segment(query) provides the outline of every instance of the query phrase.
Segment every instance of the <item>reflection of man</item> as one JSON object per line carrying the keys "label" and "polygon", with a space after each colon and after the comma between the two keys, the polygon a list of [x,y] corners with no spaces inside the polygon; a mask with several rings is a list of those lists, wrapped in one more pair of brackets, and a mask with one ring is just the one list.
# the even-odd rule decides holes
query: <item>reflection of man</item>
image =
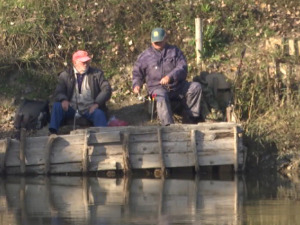
{"label": "reflection of man", "polygon": [[194,82],[186,82],[187,72],[187,65],[185,57],[180,49],[175,46],[168,45],[165,30],[161,28],[154,28],[151,33],[151,40],[152,44],[150,47],[140,54],[133,68],[133,89],[134,93],[139,93],[144,81],[146,81],[149,94],[156,96],[157,104],[157,110],[158,116],[162,125],[168,125],[174,123],[170,104],[170,100],[176,99],[181,101],[184,107],[185,113],[191,120],[196,119],[200,116],[200,103],[202,91],[200,83]]}
{"label": "reflection of man", "polygon": [[65,71],[60,74],[57,86],[54,94],[55,102],[53,105],[49,130],[52,134],[57,132],[63,120],[70,118],[74,118],[76,112],[80,113],[81,116],[92,122],[94,126],[107,126],[107,121],[105,113],[106,103],[111,97],[111,88],[109,82],[104,78],[104,74],[102,70],[90,67],[91,58],[86,51],[78,50],[80,51],[75,52],[72,57],[73,67]]}

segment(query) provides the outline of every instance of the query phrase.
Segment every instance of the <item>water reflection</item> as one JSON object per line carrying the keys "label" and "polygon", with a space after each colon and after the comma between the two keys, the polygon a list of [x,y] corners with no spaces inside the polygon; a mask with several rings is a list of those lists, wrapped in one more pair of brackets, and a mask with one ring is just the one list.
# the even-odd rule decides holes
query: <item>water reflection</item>
{"label": "water reflection", "polygon": [[299,198],[295,193],[299,193],[297,185],[293,186],[293,184],[284,180],[278,182],[277,178],[270,183],[249,178],[247,182],[241,177],[219,180],[197,178],[191,179],[149,179],[135,178],[129,179],[123,178],[115,179],[92,177],[57,177],[9,177],[1,179],[0,190],[0,224],[23,224],[37,225],[96,224],[209,224],[296,224],[300,219],[298,213],[300,209]]}

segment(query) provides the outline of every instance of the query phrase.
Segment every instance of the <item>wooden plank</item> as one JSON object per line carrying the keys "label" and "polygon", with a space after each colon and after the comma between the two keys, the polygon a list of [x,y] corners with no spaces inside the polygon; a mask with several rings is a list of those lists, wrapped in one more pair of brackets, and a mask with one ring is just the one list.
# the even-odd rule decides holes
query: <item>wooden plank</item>
{"label": "wooden plank", "polygon": [[4,139],[6,140],[0,141],[2,142],[1,145],[2,143],[2,148],[0,148],[0,174],[5,172],[6,162],[6,154],[9,148],[11,139],[9,138]]}
{"label": "wooden plank", "polygon": [[[168,141],[173,141],[175,140],[179,142],[184,141],[190,141],[189,132],[183,132],[179,131],[177,132],[166,132],[162,134],[162,140],[163,142]],[[149,133],[147,133],[139,132],[141,133],[136,134],[132,134],[130,137],[130,141],[131,143],[135,142],[157,142],[157,131]]]}
{"label": "wooden plank", "polygon": [[121,142],[120,133],[120,131],[112,131],[110,132],[106,132],[90,133],[90,138],[88,144],[89,145],[97,144],[108,143]]}
{"label": "wooden plank", "polygon": [[[145,143],[147,142],[143,143],[131,143],[130,146],[130,155],[139,154],[157,154],[159,153],[158,148],[159,150],[159,146],[158,142],[151,142]],[[165,153],[178,153],[178,152],[182,153],[189,152],[191,151],[190,142],[177,142],[173,141],[175,142],[164,142],[162,143],[164,150]]]}
{"label": "wooden plank", "polygon": [[198,151],[202,151],[202,152],[214,150],[219,149],[221,150],[224,149],[224,151],[230,150],[231,152],[233,149],[233,139],[231,138],[222,139],[218,140],[206,141],[199,141],[198,137],[197,139],[197,144],[198,142],[197,149]]}
{"label": "wooden plank", "polygon": [[221,131],[223,132],[214,131],[210,132],[209,131],[207,132],[203,132],[203,135],[201,136],[204,141],[209,141],[218,140],[226,138],[233,138],[233,133],[229,132],[225,132]]}
{"label": "wooden plank", "polygon": [[[77,162],[81,161],[82,157],[82,152],[84,135],[74,136],[61,135],[57,138],[52,147],[51,156],[51,163],[60,163]],[[27,147],[26,156],[26,165],[40,165],[45,163],[44,153],[43,148],[44,150],[48,139],[47,135],[46,137],[42,137],[26,138],[26,149]],[[7,166],[20,166],[19,153],[19,147],[20,143],[16,140],[12,140],[9,152],[7,155]]]}
{"label": "wooden plank", "polygon": [[117,170],[125,168],[124,167],[123,155],[121,154],[119,155],[107,156],[103,155],[89,156],[89,171],[113,170]]}
{"label": "wooden plank", "polygon": [[[165,167],[185,167],[194,166],[194,156],[192,152],[188,153],[182,154],[173,154],[165,153],[164,156]],[[146,155],[142,154],[140,155],[131,155],[131,160],[133,169],[134,168],[142,168],[140,169],[147,168],[159,168],[161,167],[160,160],[160,155],[158,154],[150,154]]]}
{"label": "wooden plank", "polygon": [[90,156],[111,155],[122,155],[123,153],[123,146],[120,144],[106,144],[104,145],[97,145],[93,146],[93,150],[88,152]]}
{"label": "wooden plank", "polygon": [[[225,148],[224,152],[229,149],[233,149],[232,143],[233,139],[229,139],[229,138],[221,140],[207,141],[203,142],[198,138],[198,134],[196,134],[197,137],[196,142],[198,143],[197,147],[197,151],[208,151],[216,149],[220,149]],[[132,143],[130,142],[130,146],[129,151],[130,151],[130,155],[135,154],[149,154],[158,153],[158,142]],[[116,155],[123,154],[122,146],[117,144],[108,144],[106,145],[95,145],[93,151],[90,151],[90,155],[96,156],[97,155]],[[163,142],[164,153],[183,153],[192,151],[190,142],[176,142],[176,140],[173,142]]]}
{"label": "wooden plank", "polygon": [[[54,144],[52,146],[52,150],[50,155],[50,159],[52,163],[65,163],[80,162],[82,159],[82,152],[83,145],[69,145],[65,146],[63,145],[60,137],[58,137]],[[26,166],[35,165],[44,165],[45,161],[43,148],[44,149],[46,148],[42,146],[42,147],[39,151],[35,151],[27,150],[26,158],[27,162]],[[18,154],[19,154],[18,148],[19,144],[19,142],[15,140],[12,140],[10,149],[7,155],[7,166],[20,166],[20,162]]]}
{"label": "wooden plank", "polygon": [[[190,131],[187,131],[175,130],[172,132],[163,128],[160,128],[163,130],[162,137],[162,141],[165,142],[170,142],[176,140],[177,142],[186,141],[190,141]],[[130,137],[130,141],[131,143],[136,142],[157,142],[157,130],[152,129],[154,130],[148,131],[143,132],[138,130],[131,133]],[[232,130],[214,130],[210,131],[210,130],[201,133],[204,135],[199,136],[206,140],[211,140],[220,139],[228,137],[232,137],[233,139],[233,134]],[[96,140],[93,144],[97,143]]]}
{"label": "wooden plank", "polygon": [[[36,138],[31,137],[27,137],[26,140],[26,165],[43,164],[45,163],[45,153],[46,145],[48,141],[48,136],[44,136],[42,137],[34,137]],[[15,166],[17,162],[12,161],[11,163]],[[9,150],[13,151],[15,150],[11,149]]]}
{"label": "wooden plank", "polygon": [[[224,151],[231,149],[233,150],[233,144],[232,146],[233,139],[231,138],[209,141],[202,141],[198,138],[198,134],[196,140],[197,144],[198,143],[197,147],[197,151],[209,151],[217,149],[225,149]],[[157,142],[145,142],[143,143],[131,143],[130,146],[130,154],[149,154],[158,153],[158,151],[159,147]],[[176,142],[176,140],[172,141],[174,142],[163,142],[163,146],[165,154],[166,153],[180,153],[191,152],[192,150],[190,139],[188,142]]]}
{"label": "wooden plank", "polygon": [[[124,165],[123,164],[123,159],[122,155],[117,155],[113,156],[96,156],[90,157],[90,164],[89,169],[90,171],[103,170],[122,169]],[[149,154],[147,155],[143,154],[137,155],[130,155],[130,159],[132,168],[135,169],[157,168],[161,168],[160,159],[160,154]],[[194,154],[191,152],[184,154],[165,154],[165,167],[187,167],[194,166]]]}
{"label": "wooden plank", "polygon": [[[173,124],[169,126],[165,127],[162,128],[164,132],[173,132],[181,130],[182,131],[190,131],[191,129],[200,130],[198,131],[205,130],[210,130],[227,129],[232,131],[233,126],[240,126],[240,125],[234,122],[217,122],[215,123],[209,123],[187,124]],[[104,132],[119,131],[123,132],[124,131],[128,131],[132,134],[134,134],[147,131],[153,132],[153,129],[155,133],[155,130],[159,127],[157,126],[126,126],[122,127],[93,127],[89,128],[90,131],[95,133],[100,132]],[[78,134],[83,133],[85,132],[82,130],[76,130],[77,135]],[[74,134],[74,132],[71,133]]]}
{"label": "wooden plank", "polygon": [[215,150],[217,151],[205,152],[200,152],[198,153],[199,159],[199,165],[202,166],[223,165],[234,165],[235,161],[235,157],[233,152],[231,151],[226,151],[218,150],[220,151]]}
{"label": "wooden plank", "polygon": [[21,128],[20,139],[20,143],[19,147],[20,147],[19,151],[20,163],[20,173],[23,174],[25,173],[25,156],[26,134],[26,130],[23,128]]}
{"label": "wooden plank", "polygon": [[196,132],[195,130],[191,130],[191,145],[194,155],[195,172],[198,173],[199,171],[199,167],[198,154],[197,147],[196,136]]}
{"label": "wooden plank", "polygon": [[[83,135],[79,137],[78,136],[79,141],[76,137],[67,139],[68,138],[58,138],[53,145],[52,149],[51,158],[51,162],[54,164],[60,163],[64,163],[81,162],[82,160],[82,150],[84,146],[84,135]],[[71,141],[76,141],[76,140],[78,141],[74,143]]]}

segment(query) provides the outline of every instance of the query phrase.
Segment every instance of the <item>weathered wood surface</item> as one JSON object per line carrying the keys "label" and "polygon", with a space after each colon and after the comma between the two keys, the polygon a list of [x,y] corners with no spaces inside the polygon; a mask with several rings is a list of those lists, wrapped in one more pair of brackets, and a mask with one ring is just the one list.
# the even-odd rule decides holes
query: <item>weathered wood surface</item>
{"label": "weathered wood surface", "polygon": [[[25,172],[42,174],[53,173],[63,173],[82,172],[108,170],[122,170],[129,171],[133,169],[189,167],[194,167],[197,171],[199,166],[226,165],[233,165],[236,171],[243,167],[244,157],[244,148],[240,134],[239,127],[234,123],[216,123],[211,124],[187,125],[177,125],[166,127],[159,127],[155,126],[149,127],[111,127],[95,128],[73,131],[70,135],[66,135],[43,137],[25,137],[23,143],[14,139],[10,140],[9,145],[7,140],[0,141],[0,172],[5,170],[8,174],[21,173]],[[24,151],[23,156],[23,165],[20,155],[20,150]]]}
{"label": "weathered wood surface", "polygon": [[[127,179],[127,177],[120,179],[110,179],[91,177],[55,177],[57,176],[45,177],[46,176],[21,178],[17,176],[11,176],[6,179],[4,190],[6,197],[6,205],[20,210],[15,210],[16,218],[20,218],[18,213],[23,215],[23,223],[28,222],[26,218],[44,218],[54,217],[58,214],[63,218],[70,218],[74,220],[79,220],[84,224],[99,224],[95,221],[89,221],[90,219],[105,218],[108,223],[115,224],[122,224],[125,218],[130,218],[137,222],[139,218],[144,218],[143,224],[163,224],[164,218],[188,217],[192,220],[196,217],[201,217],[203,221],[210,221],[210,224],[216,224],[215,215],[224,224],[237,224],[238,207],[242,202],[243,189],[243,183],[236,178],[224,181],[220,180],[176,179]],[[149,221],[144,220],[149,217]]]}

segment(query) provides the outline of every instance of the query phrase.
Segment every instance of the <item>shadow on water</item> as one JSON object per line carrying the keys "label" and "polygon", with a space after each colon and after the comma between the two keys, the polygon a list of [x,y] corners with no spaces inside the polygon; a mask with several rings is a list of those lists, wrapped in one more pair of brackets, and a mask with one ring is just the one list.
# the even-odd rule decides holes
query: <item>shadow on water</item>
{"label": "shadow on water", "polygon": [[[299,205],[299,186],[275,174],[269,175],[257,174],[256,176],[220,175],[216,177],[208,175],[185,177],[183,172],[182,177],[158,178],[127,177],[113,178],[86,177],[76,176],[72,177],[58,176],[49,176],[27,177],[9,176],[1,179],[0,190],[0,224],[28,224],[32,225],[61,224],[166,224],[298,224],[291,222],[299,221],[300,217],[296,211],[300,209]],[[287,214],[279,213],[283,210]]]}

